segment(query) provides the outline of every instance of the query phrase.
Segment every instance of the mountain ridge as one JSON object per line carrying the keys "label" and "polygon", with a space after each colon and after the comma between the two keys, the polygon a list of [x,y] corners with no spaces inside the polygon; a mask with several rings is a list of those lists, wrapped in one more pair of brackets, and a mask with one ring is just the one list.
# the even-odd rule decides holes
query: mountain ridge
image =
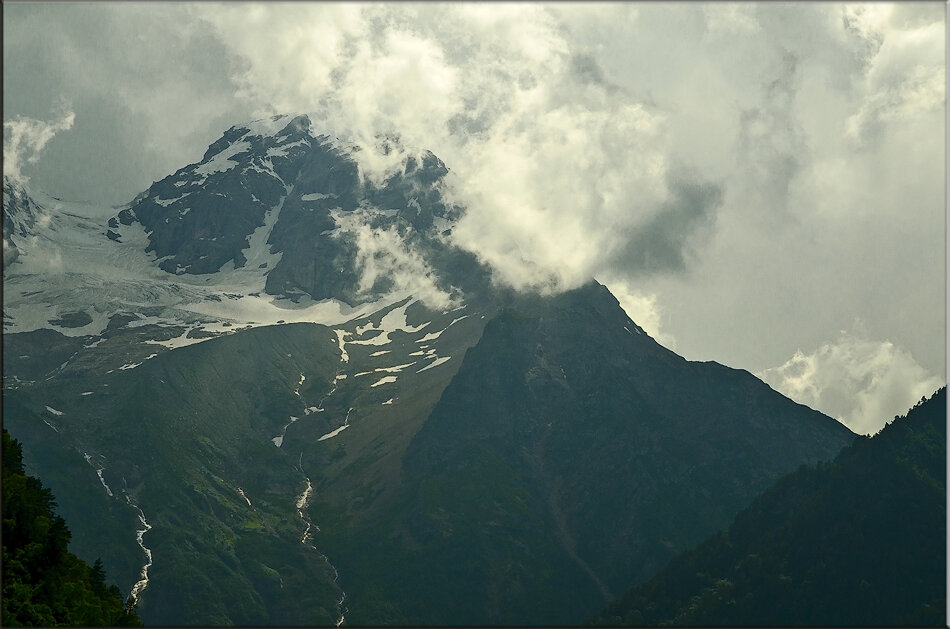
{"label": "mountain ridge", "polygon": [[800,469],[780,479],[737,515],[731,526],[677,557],[647,583],[628,592],[603,610],[593,623],[612,626],[703,625],[791,625],[934,626],[946,624],[945,571],[946,544],[946,386],[888,424],[874,437],[860,437],[830,462]]}
{"label": "mountain ridge", "polygon": [[490,269],[451,242],[452,225],[466,211],[444,200],[445,165],[433,154],[405,152],[395,139],[379,139],[393,166],[380,177],[364,176],[345,145],[313,132],[308,118],[281,116],[232,127],[195,162],[158,181],[111,217],[100,221],[52,198],[39,205],[47,218],[10,237],[23,251],[4,268],[4,416],[62,500],[83,549],[109,537],[119,541],[103,563],[128,588],[136,587],[144,622],[163,624],[406,624],[562,624],[582,621],[618,592],[651,576],[670,556],[722,526],[768,483],[803,462],[831,457],[854,436],[832,419],[788,400],[744,370],[688,361],[657,343],[626,314],[608,289],[595,281],[557,295],[521,294],[493,283]]}

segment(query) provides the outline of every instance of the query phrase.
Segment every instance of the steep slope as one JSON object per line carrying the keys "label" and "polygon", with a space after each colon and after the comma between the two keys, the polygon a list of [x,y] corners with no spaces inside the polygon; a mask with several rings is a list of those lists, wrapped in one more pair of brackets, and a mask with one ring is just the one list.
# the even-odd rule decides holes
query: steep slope
{"label": "steep slope", "polygon": [[13,239],[14,234],[22,238],[27,236],[32,230],[35,224],[39,210],[27,191],[17,182],[4,175],[3,182],[3,268],[16,261],[19,256],[20,252]]}
{"label": "steep slope", "polygon": [[[336,600],[340,597],[329,568],[320,553],[297,551],[304,524],[295,516],[294,502],[303,485],[303,476],[269,439],[292,412],[303,414],[294,389],[302,371],[307,371],[315,388],[327,387],[336,354],[335,338],[327,329],[303,324],[263,328],[169,351],[132,369],[59,377],[4,392],[4,423],[13,433],[28,437],[38,455],[33,466],[65,500],[77,530],[89,531],[106,525],[116,543],[138,551],[102,559],[108,571],[130,580],[119,583],[139,599],[143,621],[153,624],[333,623],[337,617]],[[60,473],[63,458],[81,459],[85,455],[90,472],[72,477]],[[101,503],[133,518],[101,521],[110,511],[90,511]],[[39,448],[37,438],[58,441],[56,448]],[[86,488],[97,489],[96,502],[82,494]]]}
{"label": "steep slope", "polygon": [[[393,140],[385,141],[395,167],[381,182],[363,176],[351,154],[358,149],[312,132],[308,118],[280,116],[231,128],[201,159],[157,183],[107,221],[102,210],[49,197],[5,179],[4,423],[23,441],[35,471],[62,496],[61,507],[75,524],[77,552],[91,560],[100,547],[108,574],[139,599],[143,615],[151,623],[334,623],[343,618],[334,567],[316,550],[306,507],[311,482],[324,484],[319,467],[331,451],[341,463],[349,463],[341,444],[369,439],[385,462],[399,457],[414,426],[426,416],[494,307],[486,269],[445,240],[459,211],[441,202],[440,183],[447,170],[431,152],[409,153]],[[301,354],[321,362],[304,369]],[[407,289],[422,289],[425,305]],[[277,496],[257,502],[261,491]],[[462,300],[480,297],[474,308]]]}
{"label": "steep slope", "polygon": [[603,286],[592,284],[557,297],[523,300],[491,320],[405,452],[401,496],[387,509],[333,523],[328,515],[340,509],[332,494],[314,505],[314,516],[324,522],[322,534],[335,549],[336,564],[347,577],[353,623],[470,624],[558,624],[578,622],[601,607],[612,594],[649,577],[672,556],[723,525],[773,480],[803,463],[830,458],[854,436],[836,421],[786,399],[747,373],[712,363],[691,363],[658,345],[630,320]]}
{"label": "steep slope", "polygon": [[739,514],[729,529],[677,557],[647,584],[632,590],[607,608],[596,621],[606,625],[693,625],[944,626],[946,622],[946,391],[945,387],[870,438],[860,438],[830,463],[800,469],[783,478]]}
{"label": "steep slope", "polygon": [[[412,294],[434,307],[459,306],[468,298],[491,295],[490,274],[472,255],[453,246],[448,237],[462,209],[443,201],[443,181],[448,169],[428,151],[410,151],[394,140],[380,139],[380,146],[362,149],[314,131],[307,116],[277,116],[233,127],[209,147],[202,159],[160,180],[107,220],[100,208],[62,201],[4,178],[4,333],[25,333],[49,328],[69,337],[90,336],[93,343],[105,339],[112,330],[150,325],[178,329],[182,344],[232,331],[228,327],[296,321],[342,322],[380,309]],[[389,168],[381,179],[361,171],[356,155],[362,150],[385,153]],[[173,339],[160,332],[150,340],[164,343]]]}
{"label": "steep slope", "polygon": [[116,586],[106,587],[101,563],[97,561],[92,567],[84,563],[75,555],[67,550],[71,536],[63,518],[55,514],[55,498],[35,477],[25,475],[20,444],[3,429],[2,485],[3,541],[2,556],[3,584],[2,622],[4,626],[39,626],[68,625],[91,626],[142,626],[133,609],[126,609],[122,595]]}
{"label": "steep slope", "polygon": [[[331,550],[319,536],[320,522],[307,514],[307,503],[328,483],[348,483],[323,473],[329,461],[344,464],[371,451],[382,461],[412,433],[412,423],[425,417],[461,361],[464,350],[478,339],[484,319],[471,307],[437,313],[409,298],[333,329],[318,324],[291,324],[254,328],[162,353],[127,369],[104,370],[90,359],[76,358],[50,376],[7,388],[4,397],[4,424],[29,444],[35,470],[64,498],[61,505],[80,534],[77,553],[87,556],[112,539],[102,563],[126,590],[136,594],[143,619],[150,624],[335,624],[346,613]],[[111,337],[98,347],[107,355],[120,339]],[[357,474],[355,481],[363,485],[370,479]]]}

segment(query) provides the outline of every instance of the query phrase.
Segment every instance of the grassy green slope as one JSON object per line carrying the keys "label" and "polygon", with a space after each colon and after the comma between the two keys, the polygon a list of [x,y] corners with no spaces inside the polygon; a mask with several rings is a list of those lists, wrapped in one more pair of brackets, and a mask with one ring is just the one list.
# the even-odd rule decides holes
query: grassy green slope
{"label": "grassy green slope", "polygon": [[[269,442],[293,413],[303,416],[303,402],[293,393],[303,371],[310,375],[299,393],[319,396],[327,390],[339,357],[333,334],[323,326],[300,324],[258,329],[167,352],[131,370],[74,378],[63,378],[7,392],[5,420],[45,455],[35,468],[65,491],[81,493],[74,502],[86,509],[76,528],[89,531],[101,520],[130,552],[107,568],[125,579],[122,589],[129,588],[146,558],[134,541],[136,513],[125,506],[124,521],[109,512],[123,509],[124,493],[139,505],[153,528],[143,537],[154,558],[149,584],[139,604],[145,622],[165,624],[280,623],[331,624],[336,620],[335,602],[340,593],[322,556],[299,543],[305,524],[297,517],[294,502],[305,480],[292,458]],[[63,460],[83,461],[77,451],[90,451],[104,467],[103,478],[117,496],[110,500],[92,468],[72,465],[84,475],[69,479]],[[40,431],[64,441],[57,450],[35,445]],[[46,418],[60,427],[55,434],[39,422]],[[62,416],[48,415],[47,405],[62,412]],[[252,502],[250,507],[237,491],[239,487]]]}
{"label": "grassy green slope", "polygon": [[[103,560],[109,575],[128,593],[146,559],[135,541],[139,513],[125,502],[126,495],[141,508],[152,528],[142,538],[155,559],[139,606],[145,622],[167,624],[334,624],[339,617],[336,572],[321,553],[334,560],[334,540],[320,531],[340,522],[372,518],[399,493],[401,461],[405,448],[460,364],[465,348],[478,341],[484,321],[480,313],[462,310],[438,314],[415,304],[408,309],[409,325],[430,324],[413,333],[394,331],[388,344],[347,344],[349,362],[342,363],[336,333],[322,325],[296,324],[246,330],[169,352],[156,345],[134,344],[154,334],[174,334],[166,329],[118,331],[116,336],[73,357],[65,368],[44,372],[45,379],[8,388],[4,399],[5,421],[37,455],[35,471],[66,496],[80,537],[94,550],[102,540],[114,539],[117,550]],[[309,481],[313,484],[312,506],[300,515],[295,504]],[[372,386],[389,372],[373,370],[408,364],[395,381]],[[389,309],[346,325],[347,330],[378,323]],[[421,354],[435,350],[449,361],[417,373],[436,358]],[[319,438],[342,425],[347,417],[348,429],[331,439]],[[110,498],[95,473],[98,467],[116,496]],[[306,544],[301,542],[308,520],[314,524]],[[284,430],[285,438],[280,449],[271,440]],[[133,369],[116,369],[126,361],[142,363]],[[29,336],[15,340],[31,352]],[[81,453],[91,453],[91,465]]]}

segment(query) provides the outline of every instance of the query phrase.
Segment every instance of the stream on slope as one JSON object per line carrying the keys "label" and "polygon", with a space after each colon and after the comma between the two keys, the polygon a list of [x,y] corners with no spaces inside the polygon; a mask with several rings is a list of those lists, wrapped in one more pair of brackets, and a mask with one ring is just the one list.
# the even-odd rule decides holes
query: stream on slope
{"label": "stream on slope", "polygon": [[[302,467],[302,452],[298,464],[298,471],[303,474],[306,485],[305,489],[297,498],[295,502],[298,517],[306,524],[306,529],[300,540],[301,544],[317,553],[331,570],[333,574],[333,583],[339,587],[339,574],[336,568],[329,560],[327,556],[319,551],[310,540],[312,539],[311,530],[320,531],[319,526],[313,524],[306,513],[306,509],[312,496],[313,488],[311,481],[304,473]],[[336,603],[339,616],[335,626],[340,627],[345,620],[346,609],[344,603],[347,594],[340,588],[341,597]]]}
{"label": "stream on slope", "polygon": [[[140,578],[132,587],[128,598],[133,604],[137,602],[140,595],[148,586],[149,582],[148,571],[152,564],[152,551],[144,545],[143,537],[152,527],[147,521],[142,510],[131,498],[127,491],[123,489],[122,492],[128,504],[137,511],[138,518],[142,528],[136,530],[136,541],[147,558],[140,571]],[[83,457],[89,465],[95,469],[99,480],[108,496],[112,498],[117,498],[105,480],[103,475],[105,459],[100,454],[98,458],[103,459],[103,467],[97,467],[92,461],[92,455],[83,451]]]}

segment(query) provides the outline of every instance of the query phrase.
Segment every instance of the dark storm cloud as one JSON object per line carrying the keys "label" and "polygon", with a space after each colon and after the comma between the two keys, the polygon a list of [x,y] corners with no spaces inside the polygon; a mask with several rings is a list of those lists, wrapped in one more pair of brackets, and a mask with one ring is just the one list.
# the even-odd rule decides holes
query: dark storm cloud
{"label": "dark storm cloud", "polygon": [[724,194],[720,185],[681,175],[671,175],[668,180],[670,197],[646,223],[638,227],[629,237],[628,241],[610,262],[610,267],[631,276],[668,272],[685,272],[695,257],[697,242],[708,236],[715,222],[715,212],[721,205]]}

